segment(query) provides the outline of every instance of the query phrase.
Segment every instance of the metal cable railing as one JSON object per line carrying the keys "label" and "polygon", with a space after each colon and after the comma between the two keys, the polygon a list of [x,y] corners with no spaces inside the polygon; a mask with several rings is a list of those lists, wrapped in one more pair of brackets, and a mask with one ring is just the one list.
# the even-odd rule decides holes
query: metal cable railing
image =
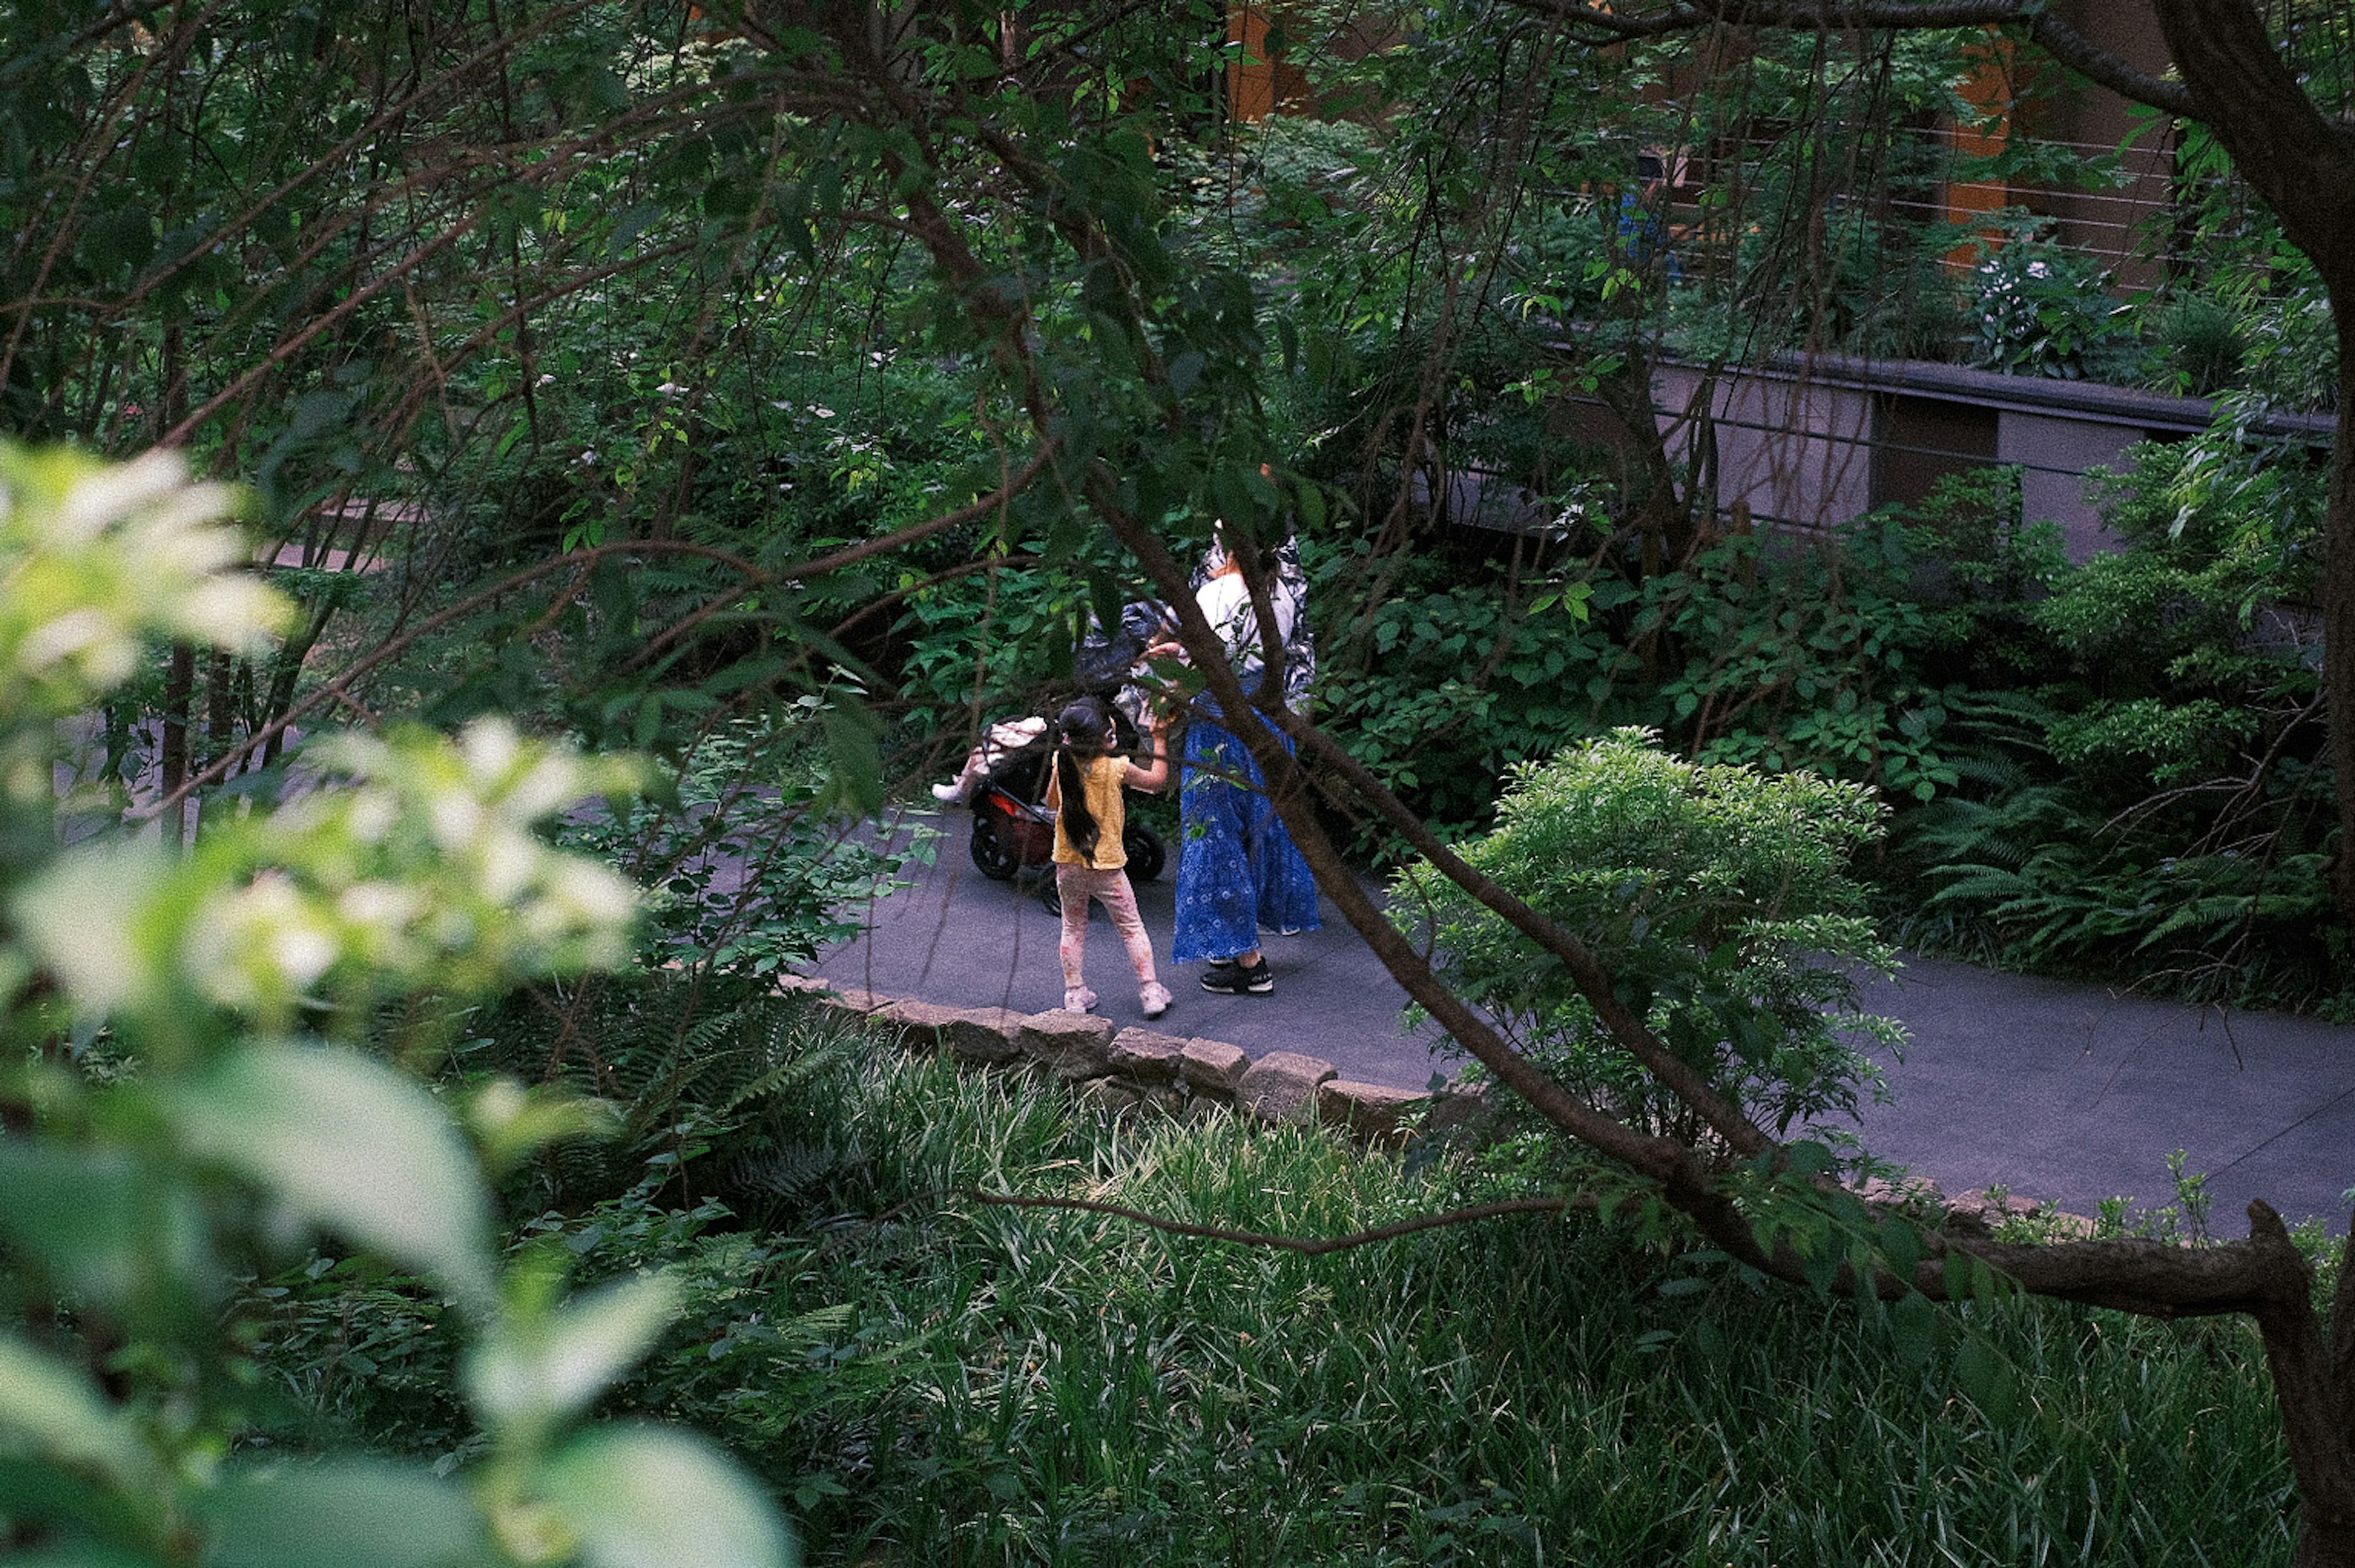
{"label": "metal cable railing", "polygon": [[[1957,221],[1968,224],[1978,208],[1957,204],[1955,193],[1972,190],[1998,192],[2007,206],[2039,200],[2066,206],[2066,212],[2053,215],[2064,230],[2050,240],[2058,249],[2109,263],[2132,258],[2171,267],[2199,261],[2197,251],[2165,243],[2165,231],[2178,227],[2196,197],[2239,187],[2236,176],[2204,175],[2186,177],[2174,167],[2176,149],[2162,138],[2127,149],[2064,138],[2013,134],[2003,138],[2007,147],[2089,156],[2121,155],[2126,169],[2120,188],[2046,190],[2030,185],[1955,177],[1951,169],[1926,169],[1917,176],[1889,170],[1880,159],[1870,195],[1879,208],[1923,222]],[[1663,155],[1660,165],[1682,176],[1660,187],[1671,221],[1679,211],[1698,219],[1712,215],[1700,201],[1702,191],[1722,187],[1728,164],[1763,166],[1784,146],[1787,137],[1753,134],[1709,148]],[[1895,126],[1883,130],[1894,141],[1913,143],[1931,161],[1957,156],[1955,128]],[[1937,197],[1910,194],[1925,187],[1937,188]]]}

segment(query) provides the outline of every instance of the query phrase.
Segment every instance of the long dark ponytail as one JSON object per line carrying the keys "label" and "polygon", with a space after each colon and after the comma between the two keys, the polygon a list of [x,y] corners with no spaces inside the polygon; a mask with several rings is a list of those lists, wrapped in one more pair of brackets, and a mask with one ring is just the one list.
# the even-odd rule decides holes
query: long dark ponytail
{"label": "long dark ponytail", "polygon": [[1055,765],[1059,785],[1060,818],[1066,838],[1083,858],[1092,862],[1102,830],[1088,805],[1082,765],[1109,753],[1113,723],[1102,701],[1084,698],[1064,708],[1056,720]]}

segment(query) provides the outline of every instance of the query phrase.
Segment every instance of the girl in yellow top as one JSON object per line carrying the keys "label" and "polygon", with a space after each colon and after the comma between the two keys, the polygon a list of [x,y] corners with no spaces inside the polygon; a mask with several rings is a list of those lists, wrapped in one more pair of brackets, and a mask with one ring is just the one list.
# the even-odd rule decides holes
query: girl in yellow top
{"label": "girl in yellow top", "polygon": [[1152,943],[1144,927],[1125,869],[1124,786],[1158,791],[1167,780],[1167,763],[1157,722],[1147,741],[1149,766],[1140,766],[1113,752],[1115,736],[1111,717],[1102,701],[1085,698],[1066,708],[1057,718],[1055,750],[1046,804],[1057,812],[1053,858],[1061,908],[1060,959],[1066,983],[1064,1008],[1074,1012],[1092,1011],[1099,998],[1084,983],[1083,958],[1091,898],[1102,901],[1124,942],[1138,979],[1144,1016],[1155,1019],[1169,1007],[1172,994],[1157,981]]}

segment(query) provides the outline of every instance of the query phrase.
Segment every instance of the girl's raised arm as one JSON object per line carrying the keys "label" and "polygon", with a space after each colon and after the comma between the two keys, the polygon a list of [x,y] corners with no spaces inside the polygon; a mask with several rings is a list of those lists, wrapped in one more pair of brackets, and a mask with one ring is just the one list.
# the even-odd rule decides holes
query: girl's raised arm
{"label": "girl's raised arm", "polygon": [[1127,763],[1124,782],[1126,786],[1156,794],[1167,784],[1169,771],[1167,741],[1167,719],[1156,712],[1145,741],[1146,752],[1151,766],[1141,766],[1134,760]]}

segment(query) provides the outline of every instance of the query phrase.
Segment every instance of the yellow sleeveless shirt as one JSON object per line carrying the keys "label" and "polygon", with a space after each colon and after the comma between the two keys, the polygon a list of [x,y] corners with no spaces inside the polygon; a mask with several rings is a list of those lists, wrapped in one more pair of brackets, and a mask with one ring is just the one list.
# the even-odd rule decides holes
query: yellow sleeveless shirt
{"label": "yellow sleeveless shirt", "polygon": [[1128,763],[1124,757],[1108,755],[1082,763],[1085,804],[1098,825],[1099,835],[1093,858],[1082,856],[1068,837],[1061,812],[1060,769],[1050,766],[1047,805],[1057,810],[1053,860],[1058,864],[1090,867],[1101,870],[1124,868],[1126,859],[1123,838],[1124,827],[1124,803],[1122,787]]}

